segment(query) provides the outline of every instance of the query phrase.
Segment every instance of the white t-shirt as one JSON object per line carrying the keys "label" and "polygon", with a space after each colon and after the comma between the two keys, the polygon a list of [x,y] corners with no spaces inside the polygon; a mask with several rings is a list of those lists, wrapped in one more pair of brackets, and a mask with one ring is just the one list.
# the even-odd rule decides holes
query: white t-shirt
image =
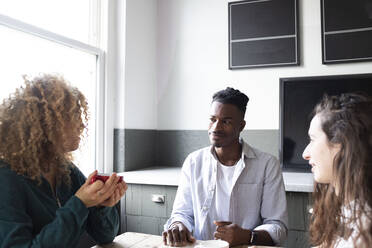
{"label": "white t-shirt", "polygon": [[[233,179],[236,166],[244,161],[241,158],[235,165],[231,166],[226,166],[222,164],[218,161],[217,164],[217,173],[215,193],[213,202],[215,202],[211,206],[209,213],[209,217],[211,220],[222,221],[232,221],[230,214],[229,216],[230,210],[230,203],[233,186]],[[213,234],[217,226],[211,222],[208,225],[209,232]]]}
{"label": "white t-shirt", "polygon": [[[232,182],[236,166],[225,166],[218,162],[217,167],[217,179],[216,184],[215,201],[213,214],[215,220],[224,221],[231,221],[229,214],[230,210],[230,201],[233,184]],[[238,162],[241,162],[241,158]]]}

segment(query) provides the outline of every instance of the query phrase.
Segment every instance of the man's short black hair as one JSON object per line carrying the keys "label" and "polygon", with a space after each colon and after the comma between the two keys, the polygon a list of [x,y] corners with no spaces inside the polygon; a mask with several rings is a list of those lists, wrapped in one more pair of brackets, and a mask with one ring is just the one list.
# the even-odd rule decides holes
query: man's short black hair
{"label": "man's short black hair", "polygon": [[228,87],[225,89],[217,92],[213,95],[213,99],[212,102],[219,102],[225,104],[230,104],[234,105],[242,112],[244,117],[246,110],[246,106],[249,100],[249,98],[243,93],[238,90],[235,89],[230,87]]}

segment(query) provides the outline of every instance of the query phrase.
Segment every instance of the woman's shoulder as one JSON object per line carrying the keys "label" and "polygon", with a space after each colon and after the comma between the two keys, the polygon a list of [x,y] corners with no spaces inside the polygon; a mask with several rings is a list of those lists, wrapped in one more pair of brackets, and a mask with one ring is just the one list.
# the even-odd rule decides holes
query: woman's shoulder
{"label": "woman's shoulder", "polygon": [[0,181],[2,185],[2,188],[0,192],[0,197],[2,200],[7,199],[7,195],[8,197],[12,197],[15,195],[21,195],[23,191],[24,193],[25,187],[24,188],[25,181],[25,177],[17,174],[15,171],[11,170],[10,166],[2,161],[0,163]]}
{"label": "woman's shoulder", "polygon": [[86,179],[84,175],[78,167],[74,163],[70,163],[69,165],[70,173],[71,171],[70,175],[72,182],[78,185],[79,186],[84,183]]}
{"label": "woman's shoulder", "polygon": [[22,178],[22,176],[17,174],[15,171],[11,170],[10,165],[1,160],[0,161],[0,179],[2,183],[7,182],[11,182],[18,179],[19,180],[23,179]]}
{"label": "woman's shoulder", "polygon": [[364,229],[367,228],[371,225],[370,218],[371,214],[371,207],[367,204],[363,204],[363,205],[356,201],[353,201],[348,204],[342,207],[342,215],[341,222],[351,231],[350,236],[346,239],[341,238],[339,239],[336,247],[354,247],[354,242],[359,245],[362,241],[360,235],[359,237],[360,232],[364,231],[365,233],[369,231]]}
{"label": "woman's shoulder", "polygon": [[69,166],[69,170],[71,171],[71,175],[76,176],[83,176],[83,174],[79,168],[74,163],[70,163]]}

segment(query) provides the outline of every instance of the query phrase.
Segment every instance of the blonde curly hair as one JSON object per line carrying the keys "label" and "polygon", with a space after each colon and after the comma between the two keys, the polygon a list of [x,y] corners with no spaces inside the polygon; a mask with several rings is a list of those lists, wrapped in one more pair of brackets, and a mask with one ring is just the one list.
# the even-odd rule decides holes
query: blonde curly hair
{"label": "blonde curly hair", "polygon": [[66,136],[66,128],[71,128],[74,130],[79,130],[81,137],[88,122],[88,105],[85,97],[77,88],[70,86],[63,76],[44,74],[29,80],[24,76],[24,85],[18,89],[6,99],[3,102],[0,106],[0,159],[9,164],[10,168],[18,174],[28,177],[41,183],[41,177],[43,173],[48,173],[51,169],[55,169],[56,175],[58,181],[63,180],[70,184],[69,166],[71,166],[72,157],[71,152],[66,152],[62,148],[68,141],[69,137]]}

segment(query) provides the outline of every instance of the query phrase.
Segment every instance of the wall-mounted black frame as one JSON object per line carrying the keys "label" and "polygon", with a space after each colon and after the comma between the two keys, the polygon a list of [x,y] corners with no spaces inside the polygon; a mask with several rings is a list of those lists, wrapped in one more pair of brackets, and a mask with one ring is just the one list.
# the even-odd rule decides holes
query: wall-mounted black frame
{"label": "wall-mounted black frame", "polygon": [[310,167],[307,162],[302,157],[302,153],[308,142],[308,137],[307,133],[311,118],[311,113],[316,104],[320,101],[324,94],[337,95],[347,92],[364,92],[372,97],[372,74],[354,74],[350,75],[342,75],[324,76],[304,77],[280,78],[280,127],[279,158],[284,171],[306,172],[310,172]]}
{"label": "wall-mounted black frame", "polygon": [[246,1],[230,2],[228,5],[228,25],[229,69],[253,68],[260,67],[278,66],[299,65],[300,63],[299,59],[298,4],[298,0],[244,0]]}
{"label": "wall-mounted black frame", "polygon": [[320,0],[321,5],[322,49],[322,64],[351,62],[366,61],[372,60],[372,1],[368,0],[336,0]]}

